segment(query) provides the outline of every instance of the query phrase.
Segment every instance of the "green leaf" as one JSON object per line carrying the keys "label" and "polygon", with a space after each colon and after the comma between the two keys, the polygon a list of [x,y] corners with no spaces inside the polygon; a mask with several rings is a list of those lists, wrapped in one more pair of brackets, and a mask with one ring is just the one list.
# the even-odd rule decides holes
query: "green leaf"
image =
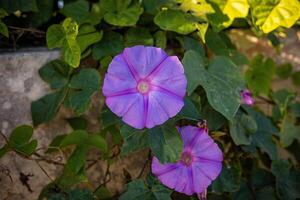
{"label": "green leaf", "polygon": [[101,114],[101,125],[102,129],[104,129],[110,126],[117,124],[120,120],[120,118],[112,112],[107,107],[104,109],[103,110]]}
{"label": "green leaf", "polygon": [[183,147],[183,144],[180,136],[177,129],[176,128],[173,124],[166,124],[164,125],[152,128],[147,131],[149,143],[149,145],[154,155],[158,158],[161,163],[168,163],[177,161],[180,157],[181,152]]}
{"label": "green leaf", "polygon": [[[82,182],[88,182],[87,177],[85,173],[84,165],[79,171],[78,173],[74,173],[74,171],[66,170],[64,170],[63,174],[59,177],[56,179],[57,185],[61,188],[69,188]],[[76,164],[76,162],[73,163]],[[80,161],[82,161],[81,159]]]}
{"label": "green leaf", "polygon": [[66,119],[71,127],[72,127],[73,130],[85,130],[87,128],[88,124],[87,120],[83,117],[73,117],[75,118],[70,118]]}
{"label": "green leaf", "polygon": [[58,59],[47,63],[39,69],[39,74],[42,79],[46,82],[49,83],[51,88],[54,89],[61,89],[67,85],[69,80],[70,72],[71,74],[72,69],[69,65],[62,61]]}
{"label": "green leaf", "polygon": [[63,44],[65,39],[65,32],[62,26],[58,24],[52,24],[48,29],[46,33],[46,39],[48,48],[50,49],[62,47]]}
{"label": "green leaf", "polygon": [[3,8],[0,8],[0,19],[4,18],[9,15]]}
{"label": "green leaf", "polygon": [[48,146],[48,149],[44,152],[47,153],[51,153],[59,150],[61,143],[63,140],[67,135],[65,134],[61,135],[59,135],[54,138]]}
{"label": "green leaf", "polygon": [[224,40],[222,38],[220,34],[221,33],[217,33],[211,30],[208,30],[205,39],[206,37],[206,43],[210,50],[211,50],[217,55],[223,55],[228,56],[230,55],[230,51]]}
{"label": "green leaf", "polygon": [[205,69],[203,59],[199,54],[193,51],[189,51],[184,54],[183,63],[188,81],[188,93],[190,94],[196,86],[201,85],[206,92],[208,100],[211,106],[216,110],[224,115],[227,119],[231,120],[234,116],[238,109],[240,104],[240,91],[244,86],[243,79],[239,70],[228,58],[224,57],[217,57],[212,60],[209,65],[208,70]]}
{"label": "green leaf", "polygon": [[82,24],[84,25],[80,26],[79,32],[77,37],[76,39],[82,53],[90,46],[98,42],[102,39],[103,33],[103,31],[98,32],[95,28],[95,27],[89,24]]}
{"label": "green leaf", "polygon": [[131,126],[123,125],[120,130],[120,132],[123,138],[124,142],[121,149],[121,153],[122,155],[126,155],[133,152],[140,150],[147,147],[148,145],[148,136],[145,130],[140,130],[129,127]]}
{"label": "green leaf", "polygon": [[300,71],[298,71],[292,74],[292,81],[294,85],[299,86],[300,86]]}
{"label": "green leaf", "polygon": [[103,152],[107,152],[107,143],[105,139],[101,136],[97,134],[90,134],[87,141],[86,140],[86,144],[96,148]]}
{"label": "green leaf", "polygon": [[50,20],[54,11],[54,0],[45,0],[41,1],[39,0],[35,3],[37,3],[37,5],[39,12],[35,12],[33,15],[31,20],[30,23],[33,27],[37,27],[45,23]]}
{"label": "green leaf", "polygon": [[240,186],[241,179],[241,175],[239,170],[235,167],[223,166],[221,173],[217,179],[212,183],[212,188],[213,192],[221,193],[224,192],[234,192],[238,190]]}
{"label": "green leaf", "polygon": [[80,47],[76,40],[76,39],[78,32],[78,25],[75,21],[70,18],[66,18],[61,25],[55,24],[48,28],[46,36],[48,48],[53,49],[51,48],[61,47],[61,56],[63,60],[64,61],[68,64],[73,67],[78,67],[80,62],[81,56],[81,52]]}
{"label": "green leaf", "polygon": [[201,79],[202,78],[198,76],[202,73],[205,65],[204,62],[204,57],[200,56],[197,52],[193,51],[187,51],[184,56],[183,60],[182,61],[185,71],[186,76],[188,81],[187,88],[188,95],[191,95],[196,88],[202,83]]}
{"label": "green leaf", "polygon": [[199,40],[197,40],[193,38],[185,36],[183,39],[183,46],[186,51],[188,50],[192,50],[198,53],[202,56],[205,56],[205,51]]}
{"label": "green leaf", "polygon": [[12,0],[14,1],[8,0],[1,0],[0,3],[0,8],[2,8],[7,11],[7,12],[12,13],[18,10],[20,10],[22,12],[28,12],[32,11],[34,12],[38,12],[38,8],[37,5],[36,0]]}
{"label": "green leaf", "polygon": [[207,121],[207,122],[209,130],[214,130],[216,131],[220,129],[227,121],[225,117],[221,114],[212,108],[210,104],[206,101],[200,102],[202,103],[201,108],[201,112],[200,114],[202,119],[208,120]]}
{"label": "green leaf", "polygon": [[154,23],[160,27],[161,29],[169,31],[173,31],[182,34],[188,34],[196,30],[196,22],[193,21],[189,15],[181,11],[177,10],[164,10],[162,11],[161,11],[156,15],[154,19]]}
{"label": "green leaf", "polygon": [[272,98],[278,106],[281,113],[281,114],[285,114],[287,108],[291,103],[294,99],[295,98],[295,94],[285,89],[281,89],[272,94]]}
{"label": "green leaf", "polygon": [[296,117],[300,117],[300,102],[295,102],[297,103],[294,103],[289,106],[289,110],[293,116],[294,115]]}
{"label": "green leaf", "polygon": [[180,118],[188,119],[190,120],[199,121],[200,119],[200,114],[197,108],[193,102],[189,97],[185,97],[184,100],[184,106],[178,114],[177,116]]}
{"label": "green leaf", "polygon": [[94,69],[90,68],[88,69],[83,69],[77,74],[73,76],[69,84],[69,88],[74,89],[72,91],[67,98],[68,106],[74,109],[77,114],[81,114],[82,113],[86,110],[90,103],[90,99],[93,94],[97,91],[99,90],[100,84],[100,77],[98,71]]}
{"label": "green leaf", "polygon": [[72,132],[64,137],[60,144],[60,146],[61,148],[66,147],[71,145],[75,145],[79,146],[84,145],[88,138],[88,135],[86,131],[84,130],[76,130]]}
{"label": "green leaf", "polygon": [[251,173],[251,186],[255,188],[261,188],[267,186],[272,186],[275,181],[274,177],[271,172],[268,171],[264,169],[259,168],[255,168]]}
{"label": "green leaf", "polygon": [[245,182],[242,182],[242,183],[239,190],[238,191],[233,193],[233,198],[231,199],[236,200],[253,200],[255,199],[251,189],[249,187]]}
{"label": "green leaf", "polygon": [[251,143],[251,139],[250,135],[256,132],[257,130],[257,125],[255,121],[251,116],[242,113],[238,113],[233,120],[229,122],[230,134],[231,137],[236,145],[250,145]]}
{"label": "green leaf", "polygon": [[34,126],[36,126],[42,123],[47,122],[54,118],[54,117],[63,101],[65,97],[66,93],[66,89],[62,89],[62,90],[47,95],[31,103],[31,113]]}
{"label": "green leaf", "polygon": [[142,3],[146,13],[150,13],[150,14],[154,15],[158,12],[159,12],[162,7],[167,6],[165,7],[169,7],[173,6],[174,2],[173,0],[143,0]]}
{"label": "green leaf", "polygon": [[293,119],[289,116],[286,116],[283,120],[280,133],[280,143],[281,143],[283,147],[287,147],[291,145],[295,139],[298,140],[300,140],[300,125],[295,125],[295,123]]}
{"label": "green leaf", "polygon": [[261,189],[256,191],[255,194],[255,196],[256,200],[267,200],[265,199],[272,200],[277,200],[278,198],[277,196],[274,188],[269,186],[270,187],[265,187]]}
{"label": "green leaf", "polygon": [[107,200],[111,199],[113,195],[111,193],[105,186],[101,186],[101,187],[97,189],[94,193],[97,197],[98,198],[102,200]]}
{"label": "green leaf", "polygon": [[90,10],[90,3],[84,0],[77,0],[79,1],[72,2],[65,5],[60,11],[62,14],[66,16],[74,19],[77,23],[81,24],[85,23],[89,23],[95,25],[99,23],[100,23],[102,17],[102,13],[95,13],[91,11]]}
{"label": "green leaf", "polygon": [[161,185],[156,184],[154,185],[148,186],[141,180],[135,180],[131,182],[128,185],[127,191],[118,199],[123,200],[137,200],[141,199],[146,200],[171,200],[170,194],[171,196],[172,191],[168,189]]}
{"label": "green leaf", "polygon": [[167,43],[167,39],[166,32],[164,31],[157,31],[154,35],[155,46],[165,49],[163,48],[166,48]]}
{"label": "green leaf", "polygon": [[31,138],[33,133],[33,129],[31,126],[25,125],[21,125],[23,126],[19,126],[12,131],[9,138],[9,146],[19,153],[29,156],[34,152],[37,146],[37,140],[32,140],[30,141]]}
{"label": "green leaf", "polygon": [[245,77],[250,90],[256,95],[260,94],[262,93],[267,95],[269,93],[271,80],[275,72],[275,65],[273,60],[269,58],[265,60],[263,56],[264,55],[259,54],[252,59],[250,63],[249,68],[246,73]]}
{"label": "green leaf", "polygon": [[214,10],[214,12],[207,15],[208,20],[210,25],[211,25],[213,30],[216,32],[218,32],[232,24],[233,20],[229,18],[226,14],[223,13],[223,9],[227,1],[217,0],[211,0],[210,3],[212,6]]}
{"label": "green leaf", "polygon": [[1,21],[0,19],[0,34],[1,34],[8,38],[9,36],[9,34],[7,26],[2,22]]}
{"label": "green leaf", "polygon": [[90,191],[86,189],[74,189],[68,192],[68,199],[71,200],[94,200],[93,193]]}
{"label": "green leaf", "polygon": [[109,31],[111,32],[104,32],[104,35],[102,40],[98,43],[93,46],[92,54],[94,59],[98,60],[106,56],[113,56],[119,53],[123,50],[124,46],[123,36],[120,34],[115,32]]}
{"label": "green leaf", "polygon": [[77,23],[71,18],[67,18],[62,22],[62,26],[65,32],[65,33],[66,40],[75,40],[78,34],[78,27],[79,27]]}
{"label": "green leaf", "polygon": [[75,68],[79,66],[81,57],[81,51],[80,47],[76,41],[76,40],[71,39],[69,40],[65,40],[61,52],[62,50],[62,59],[71,66]]}
{"label": "green leaf", "polygon": [[153,39],[148,29],[144,28],[130,28],[127,32],[125,38],[125,46],[129,46],[127,47],[138,45],[153,46]]}
{"label": "green leaf", "polygon": [[67,162],[64,168],[64,173],[69,174],[75,174],[79,173],[79,172],[85,165],[86,154],[88,150],[88,147],[84,145],[78,145],[70,157],[69,157]]}
{"label": "green leaf", "polygon": [[276,187],[277,193],[280,198],[280,199],[289,200],[300,198],[300,193],[299,189],[300,185],[300,173],[297,171],[291,170],[290,164],[286,161],[282,160],[277,160],[272,162],[272,164],[271,169],[276,178]]}
{"label": "green leaf", "polygon": [[293,68],[291,64],[289,63],[281,65],[276,68],[276,75],[281,79],[287,79],[292,73],[292,68]]}
{"label": "green leaf", "polygon": [[196,26],[198,31],[197,34],[199,36],[203,43],[206,43],[206,35],[209,25],[209,23],[198,23]]}
{"label": "green leaf", "polygon": [[108,23],[115,26],[134,26],[137,22],[141,14],[143,13],[143,9],[138,2],[129,0],[108,0],[104,1],[100,1],[100,8],[104,10],[105,14],[104,15],[104,20]]}
{"label": "green leaf", "polygon": [[267,153],[272,160],[275,160],[277,157],[277,148],[275,143],[273,140],[272,135],[274,135],[278,136],[278,131],[269,118],[267,118],[264,114],[257,112],[250,108],[244,106],[243,108],[246,110],[249,115],[255,119],[257,126],[257,131],[253,134],[252,135],[252,144],[259,148],[263,151]]}

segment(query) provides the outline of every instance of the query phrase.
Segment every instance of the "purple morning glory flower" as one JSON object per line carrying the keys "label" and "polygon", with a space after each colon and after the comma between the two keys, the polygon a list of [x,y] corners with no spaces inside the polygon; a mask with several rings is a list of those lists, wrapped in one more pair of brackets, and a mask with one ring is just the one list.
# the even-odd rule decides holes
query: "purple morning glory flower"
{"label": "purple morning glory flower", "polygon": [[152,161],[152,173],[157,176],[160,181],[166,186],[179,192],[184,193],[188,195],[203,193],[206,189],[211,183],[220,173],[222,168],[222,164],[223,156],[221,151],[218,146],[208,134],[205,128],[201,128],[192,126],[185,126],[178,129],[183,141],[184,147],[180,159],[175,163],[161,164],[155,156]]}
{"label": "purple morning glory flower", "polygon": [[245,89],[241,91],[241,99],[242,103],[250,106],[254,105],[254,100],[252,96],[252,93],[247,89]]}
{"label": "purple morning glory flower", "polygon": [[162,48],[140,46],[125,48],[123,52],[113,58],[109,66],[108,71],[104,78],[103,93],[106,98],[106,103],[109,108],[125,122],[135,128],[140,129],[147,127],[150,128],[163,123],[175,115],[180,111],[184,104],[183,98],[186,92],[187,81],[185,76],[183,67],[177,56],[168,56]]}

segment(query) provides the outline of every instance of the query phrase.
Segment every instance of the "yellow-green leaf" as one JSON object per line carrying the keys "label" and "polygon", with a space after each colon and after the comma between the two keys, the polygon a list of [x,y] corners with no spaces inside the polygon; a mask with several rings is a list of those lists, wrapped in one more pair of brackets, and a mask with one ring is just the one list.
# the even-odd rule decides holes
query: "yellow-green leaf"
{"label": "yellow-green leaf", "polygon": [[268,33],[272,31],[281,26],[284,27],[289,28],[299,19],[300,15],[300,4],[298,0],[281,0],[278,5],[275,6],[270,13],[261,27],[264,33]]}

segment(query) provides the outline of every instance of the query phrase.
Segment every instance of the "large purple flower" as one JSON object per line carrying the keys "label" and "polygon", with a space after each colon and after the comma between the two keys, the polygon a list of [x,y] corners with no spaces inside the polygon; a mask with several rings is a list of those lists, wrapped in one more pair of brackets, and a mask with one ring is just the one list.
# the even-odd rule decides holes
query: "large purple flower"
{"label": "large purple flower", "polygon": [[220,173],[222,168],[222,162],[223,158],[222,153],[218,146],[208,134],[205,128],[201,128],[190,126],[185,126],[178,129],[183,140],[184,147],[181,156],[180,160],[174,163],[161,164],[155,156],[152,161],[152,173],[157,176],[160,181],[166,186],[179,192],[184,193],[191,196],[194,192],[198,194],[203,192]]}
{"label": "large purple flower", "polygon": [[186,92],[186,88],[187,82],[182,64],[176,56],[168,56],[162,48],[138,46],[127,48],[126,47],[122,53],[114,57],[109,66],[107,74],[105,76],[103,88],[103,93],[106,98],[106,105],[117,115],[122,117],[123,121],[135,128],[141,129],[145,127],[150,128],[163,123],[170,118],[176,115],[184,105],[183,98]]}

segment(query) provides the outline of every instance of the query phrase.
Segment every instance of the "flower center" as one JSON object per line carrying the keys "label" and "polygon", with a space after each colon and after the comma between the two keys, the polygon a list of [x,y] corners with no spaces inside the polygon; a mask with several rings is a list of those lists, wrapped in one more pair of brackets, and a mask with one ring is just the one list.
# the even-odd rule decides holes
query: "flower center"
{"label": "flower center", "polygon": [[147,93],[149,91],[150,87],[148,82],[144,81],[140,81],[137,86],[138,91],[143,94]]}
{"label": "flower center", "polygon": [[191,164],[193,160],[193,158],[190,152],[184,152],[181,154],[181,158],[180,159],[183,164],[187,166],[191,165]]}

